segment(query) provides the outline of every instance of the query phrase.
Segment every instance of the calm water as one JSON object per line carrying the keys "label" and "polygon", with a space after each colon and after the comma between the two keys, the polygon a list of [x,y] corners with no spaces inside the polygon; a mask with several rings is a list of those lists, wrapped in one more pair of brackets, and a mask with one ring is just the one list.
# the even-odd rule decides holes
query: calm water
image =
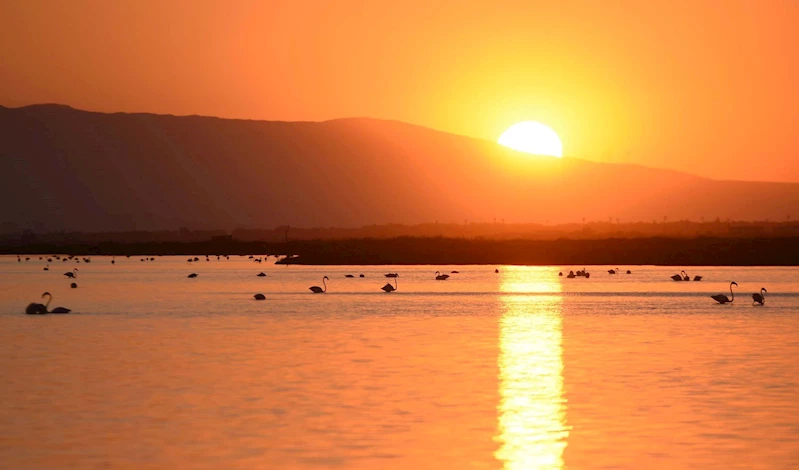
{"label": "calm water", "polygon": [[[498,275],[492,266],[309,267],[257,264],[246,258],[188,264],[185,257],[159,257],[153,262],[95,257],[91,264],[55,261],[48,272],[36,255],[27,263],[0,256],[0,469],[294,468],[415,469],[439,468],[572,469],[613,468],[797,468],[799,455],[799,268],[690,268],[688,273],[705,275],[703,282],[672,282],[673,268],[632,266],[633,274],[609,275],[606,267],[589,267],[591,279],[559,279],[557,272],[581,267],[501,267]],[[73,315],[25,316],[22,311],[46,290],[55,295],[52,305],[73,308]],[[732,279],[741,286],[733,305],[716,305],[708,295],[727,292]],[[400,272],[397,293],[384,294],[385,272]],[[750,294],[765,286],[769,291],[765,307],[752,307]],[[322,275],[330,276],[327,295],[312,295],[307,287],[321,284]],[[460,270],[447,281],[434,281],[434,271]],[[78,266],[77,290],[61,273]],[[257,291],[266,294],[265,302],[251,299]]]}

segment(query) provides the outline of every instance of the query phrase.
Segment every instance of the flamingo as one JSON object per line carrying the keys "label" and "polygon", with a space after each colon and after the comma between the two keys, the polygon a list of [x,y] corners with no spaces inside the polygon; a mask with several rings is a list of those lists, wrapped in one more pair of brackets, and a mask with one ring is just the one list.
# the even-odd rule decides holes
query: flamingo
{"label": "flamingo", "polygon": [[561,272],[559,272],[558,276],[563,276],[563,273]]}
{"label": "flamingo", "polygon": [[354,275],[350,274],[348,274],[344,276],[346,277],[344,278],[354,278]]}
{"label": "flamingo", "polygon": [[631,270],[627,270],[626,273],[627,274],[632,274]]}
{"label": "flamingo", "polygon": [[693,281],[700,281],[702,280],[702,276],[696,275],[698,276],[694,276]]}
{"label": "flamingo", "polygon": [[366,276],[364,274],[360,274],[359,277],[359,278],[363,278]]}
{"label": "flamingo", "polygon": [[730,284],[731,299],[726,296],[727,295],[719,294],[711,296],[714,300],[721,304],[732,303],[734,300],[734,293],[732,289],[732,287],[734,284],[737,288],[738,284],[737,283],[733,281]]}
{"label": "flamingo", "polygon": [[451,274],[459,274],[459,271],[455,270],[451,271]]}
{"label": "flamingo", "polygon": [[187,276],[189,278],[195,278],[199,275],[195,273],[192,273]]}
{"label": "flamingo", "polygon": [[686,271],[681,271],[681,274],[685,275],[685,278],[679,274],[676,274],[670,277],[675,281],[683,281],[688,280],[690,279],[685,272]]}
{"label": "flamingo", "polygon": [[253,296],[255,300],[265,300],[265,295],[261,293],[258,293]]}
{"label": "flamingo", "polygon": [[67,272],[63,274],[69,278],[76,278],[77,276],[78,268],[74,268],[73,271],[74,272]]}
{"label": "flamingo", "polygon": [[[38,303],[30,303],[26,308],[25,313],[30,315],[35,314],[47,314],[47,306],[51,300],[48,301],[47,305]],[[50,293],[43,293],[42,298],[46,295]]]}
{"label": "flamingo", "polygon": [[47,314],[45,313],[64,314],[72,312],[70,309],[62,307],[55,307],[52,311],[48,311],[47,308],[52,300],[52,295],[48,292],[42,293],[42,298],[48,297],[47,303],[43,305],[36,303],[31,303],[26,309],[26,314]]}
{"label": "flamingo", "polygon": [[446,274],[440,274],[439,270],[438,272],[437,270],[435,273],[435,279],[438,280],[447,280],[450,276]]}
{"label": "flamingo", "polygon": [[395,285],[393,286],[389,283],[385,284],[381,289],[387,293],[390,293],[397,290],[398,286],[397,277],[399,276],[394,276]]}
{"label": "flamingo", "polygon": [[44,267],[43,270],[45,271],[49,271],[49,264],[46,264],[48,265]]}
{"label": "flamingo", "polygon": [[70,287],[73,288],[73,289],[78,287],[76,283],[74,282],[70,284]]}
{"label": "flamingo", "polygon": [[318,286],[313,286],[309,288],[312,292],[316,294],[321,293],[325,293],[326,291],[326,280],[329,280],[328,276],[323,276],[323,281],[324,289],[323,289]]}
{"label": "flamingo", "polygon": [[388,273],[383,276],[390,278],[396,277],[399,275],[396,273]]}
{"label": "flamingo", "polygon": [[570,271],[568,275],[567,274],[567,278],[572,279],[576,277],[576,276],[573,271]]}
{"label": "flamingo", "polygon": [[754,303],[758,303],[760,305],[764,305],[765,299],[765,295],[768,291],[764,288],[761,288],[761,289],[760,293],[753,293],[752,295],[753,301]]}
{"label": "flamingo", "polygon": [[497,269],[495,269],[495,273],[499,273],[499,270]]}
{"label": "flamingo", "polygon": [[609,270],[608,271],[609,274],[616,274],[620,272],[620,269],[618,268],[616,268],[616,270],[611,269]]}
{"label": "flamingo", "polygon": [[259,272],[261,273],[257,274],[257,277],[264,277],[267,275],[263,272]]}

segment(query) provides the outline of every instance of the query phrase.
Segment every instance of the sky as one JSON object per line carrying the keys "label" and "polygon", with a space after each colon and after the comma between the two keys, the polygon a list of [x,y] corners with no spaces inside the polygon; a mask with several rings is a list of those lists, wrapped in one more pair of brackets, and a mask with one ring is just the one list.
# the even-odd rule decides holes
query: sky
{"label": "sky", "polygon": [[560,135],[565,155],[603,162],[632,163],[679,170],[719,179],[799,182],[799,27],[799,2],[789,0],[749,1],[476,1],[386,0],[292,1],[206,1],[0,0],[0,104],[14,107],[37,103],[60,103],[83,109],[107,112],[146,112],[182,115],[195,114],[248,119],[314,121],[357,116],[399,120],[458,134],[494,140],[509,126],[524,119],[546,123]]}

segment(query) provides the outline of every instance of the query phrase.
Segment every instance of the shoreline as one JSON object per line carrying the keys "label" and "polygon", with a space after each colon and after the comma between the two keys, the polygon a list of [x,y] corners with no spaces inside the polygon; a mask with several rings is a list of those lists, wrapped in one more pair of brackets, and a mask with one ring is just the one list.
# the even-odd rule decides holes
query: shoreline
{"label": "shoreline", "polygon": [[700,266],[799,266],[799,237],[722,238],[718,237],[676,238],[653,237],[649,238],[613,238],[589,240],[487,240],[483,239],[400,237],[387,239],[302,240],[284,242],[249,242],[235,241],[124,243],[108,242],[92,244],[27,244],[0,246],[0,255],[17,255],[71,254],[77,256],[157,256],[276,255],[282,258],[277,264],[320,265],[611,265]]}

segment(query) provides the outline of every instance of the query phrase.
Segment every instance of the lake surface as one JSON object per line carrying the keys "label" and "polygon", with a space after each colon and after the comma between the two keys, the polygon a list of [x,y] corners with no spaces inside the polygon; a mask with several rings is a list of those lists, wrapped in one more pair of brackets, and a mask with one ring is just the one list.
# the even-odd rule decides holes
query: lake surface
{"label": "lake surface", "polygon": [[[558,277],[583,266],[533,267],[493,266],[276,266],[243,257],[188,263],[186,257],[124,258],[93,257],[90,264],[54,260],[46,272],[37,255],[19,264],[14,256],[0,258],[0,468],[19,469],[222,469],[372,469],[486,468],[490,469],[699,468],[785,469],[799,467],[799,268],[691,267],[688,274],[705,276],[701,282],[674,282],[670,278],[679,268],[619,265],[633,274],[608,275],[606,266],[588,266],[590,279]],[[46,290],[54,294],[52,305],[74,309],[71,315],[26,316],[22,312]],[[732,305],[717,305],[708,295],[726,293],[732,280],[741,285]],[[397,293],[382,293],[388,271],[399,273]],[[752,306],[751,295],[765,286],[769,291],[764,307]],[[326,295],[313,295],[307,287],[320,284],[323,275],[330,276]],[[434,271],[461,271],[445,281],[435,281]],[[62,273],[78,267],[77,290]],[[252,300],[257,292],[267,295],[265,301]]]}

